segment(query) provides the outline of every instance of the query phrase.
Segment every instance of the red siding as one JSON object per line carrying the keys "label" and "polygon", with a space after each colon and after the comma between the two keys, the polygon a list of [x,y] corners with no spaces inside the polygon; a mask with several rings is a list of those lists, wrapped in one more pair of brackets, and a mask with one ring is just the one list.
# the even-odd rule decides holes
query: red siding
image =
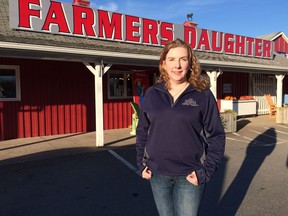
{"label": "red siding", "polygon": [[[5,65],[20,65],[20,71],[21,95],[21,101],[11,102],[0,102],[0,140],[38,136],[42,136],[80,132],[84,132],[95,131],[95,110],[94,79],[93,74],[81,63],[70,62],[17,59],[0,58],[0,64]],[[130,105],[131,99],[123,100],[107,100],[107,76],[105,75],[103,81],[104,95],[104,130],[111,129],[126,128],[130,126],[132,121],[131,119],[133,111]]]}
{"label": "red siding", "polygon": [[104,102],[104,114],[105,112],[104,119],[104,129],[106,130],[111,129],[128,128],[132,123],[132,113],[133,113],[132,109],[130,105],[130,101],[125,101],[113,102],[109,101],[111,102]]}
{"label": "red siding", "polygon": [[0,64],[5,65],[20,65],[20,71],[21,95],[21,101],[12,102],[0,102],[0,140],[49,135],[91,131],[95,130],[94,87],[94,81],[92,73],[86,69],[82,63],[46,61],[36,60],[0,58]]}
{"label": "red siding", "polygon": [[103,78],[103,94],[104,104],[103,108],[104,112],[104,130],[115,129],[124,128],[128,128],[132,123],[132,117],[133,111],[130,102],[133,99],[123,99],[119,100],[113,99],[108,99],[108,77],[106,73]]}
{"label": "red siding", "polygon": [[288,54],[288,45],[287,41],[282,37],[284,36],[281,36],[277,38],[274,41],[274,51],[279,52],[284,52]]}

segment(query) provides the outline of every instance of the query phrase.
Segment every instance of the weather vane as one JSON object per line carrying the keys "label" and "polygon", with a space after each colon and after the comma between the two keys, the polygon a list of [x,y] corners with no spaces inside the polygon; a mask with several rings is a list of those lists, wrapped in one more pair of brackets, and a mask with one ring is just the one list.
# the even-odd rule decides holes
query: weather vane
{"label": "weather vane", "polygon": [[187,14],[187,17],[188,21],[192,21],[193,13],[189,13],[191,14]]}

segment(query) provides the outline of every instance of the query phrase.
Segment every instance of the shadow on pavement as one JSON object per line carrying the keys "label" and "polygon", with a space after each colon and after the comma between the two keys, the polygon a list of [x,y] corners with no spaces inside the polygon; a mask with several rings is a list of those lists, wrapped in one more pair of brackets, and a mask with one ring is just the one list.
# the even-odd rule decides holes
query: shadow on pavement
{"label": "shadow on pavement", "polygon": [[27,143],[20,145],[14,146],[3,148],[0,149],[0,151],[4,151],[17,148],[30,146],[32,145],[36,145],[47,142],[48,141],[52,141],[61,140],[69,138],[71,138],[85,134],[86,133],[78,133],[76,134],[72,134],[54,138],[49,138],[48,140],[44,139],[40,141],[33,142]]}
{"label": "shadow on pavement", "polygon": [[246,119],[238,119],[237,122],[237,131],[241,130],[243,128],[250,123],[251,123],[251,121]]}
{"label": "shadow on pavement", "polygon": [[[267,156],[271,154],[275,147],[276,139],[276,133],[274,128],[270,128],[250,142],[246,150],[246,156],[237,174],[228,188],[221,198],[221,192],[223,189],[223,184],[225,176],[226,167],[229,160],[226,156],[212,180],[207,185],[202,204],[200,210],[200,216],[209,216],[213,215],[226,216],[231,216],[236,215],[237,211],[240,207],[243,200],[255,175]],[[270,144],[265,145],[265,138],[267,141],[267,137],[270,137]]]}
{"label": "shadow on pavement", "polygon": [[[61,158],[56,156],[47,159],[30,161],[23,163],[5,164],[0,166],[0,201],[1,205],[0,212],[0,216],[62,216],[113,216],[132,216],[139,215],[147,216],[156,215],[156,210],[148,181],[143,180],[107,151],[101,151],[87,152],[79,154],[79,149],[63,149]],[[129,160],[135,160],[135,149],[117,148],[123,155],[127,154],[131,155]],[[52,154],[52,152],[44,152],[40,154]],[[65,150],[69,155],[63,156]],[[30,155],[30,157],[39,157],[34,155]],[[76,151],[73,156],[72,151]]]}
{"label": "shadow on pavement", "polygon": [[[26,163],[0,163],[0,201],[1,205],[0,216],[67,216],[99,216],[153,216],[157,214],[150,187],[149,182],[144,180],[117,159],[104,148],[94,151],[89,148],[69,148],[28,155],[16,159],[20,161],[25,159]],[[200,211],[200,216],[227,216],[236,215],[255,175],[267,156],[271,154],[275,147],[276,139],[276,133],[274,128],[270,128],[250,142],[246,150],[246,156],[237,174],[225,192],[223,186],[229,158],[225,157],[221,165],[213,178],[207,185]],[[113,148],[136,168],[135,155],[135,145]],[[268,135],[270,139],[270,145],[266,144]],[[45,159],[39,160],[45,155]]]}

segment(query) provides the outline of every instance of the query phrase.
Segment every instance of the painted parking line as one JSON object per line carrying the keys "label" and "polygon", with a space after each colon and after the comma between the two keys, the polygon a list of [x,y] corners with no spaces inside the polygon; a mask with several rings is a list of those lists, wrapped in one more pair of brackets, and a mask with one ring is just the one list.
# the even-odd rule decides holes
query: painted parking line
{"label": "painted parking line", "polygon": [[[271,143],[266,144],[255,140],[255,138],[251,138],[244,136],[241,135],[237,133],[233,133],[233,135],[237,136],[241,139],[238,139],[230,137],[226,137],[227,140],[231,140],[233,141],[247,143],[247,140],[249,140],[250,141],[252,145],[263,146],[263,147],[272,146],[278,144],[286,143],[288,141],[278,138],[277,139],[277,140],[281,140],[281,142]],[[107,150],[107,151],[120,161],[135,173],[139,176],[140,176],[138,169],[121,156],[114,151],[112,150]],[[263,135],[271,138],[275,138],[275,137],[264,134],[262,133],[264,132],[260,132],[253,130],[249,130],[254,133]],[[278,133],[287,134],[288,134],[288,133],[281,131],[277,130]],[[265,129],[270,129],[266,127],[265,127]],[[243,140],[243,138],[246,139],[246,140]],[[284,128],[286,128],[285,125]]]}
{"label": "painted parking line", "polygon": [[240,142],[247,143],[247,141],[242,139],[237,139],[229,137],[226,137],[227,140],[230,140]]}
{"label": "painted parking line", "polygon": [[129,168],[135,173],[139,176],[140,176],[138,169],[130,163],[125,159],[118,154],[114,151],[112,150],[108,150],[108,152],[114,156],[114,157],[120,161]]}
{"label": "painted parking line", "polygon": [[[259,132],[254,130],[250,130],[250,131],[260,135],[265,136],[270,138],[274,138],[275,140],[275,136],[271,136],[264,133],[263,135],[263,132]],[[281,141],[284,142],[285,140],[280,138],[276,138],[276,139]]]}
{"label": "painted parking line", "polygon": [[[248,137],[237,133],[233,133],[233,135],[240,137],[238,138],[226,137],[227,140],[230,140],[238,142],[242,142],[247,143],[247,140],[251,142],[252,145],[256,146],[260,146],[264,147],[277,145],[282,144],[288,143],[286,142],[288,141],[280,138],[276,138],[277,142],[270,143],[266,143],[260,142],[256,140],[255,141],[255,137],[253,138]],[[271,138],[275,138],[274,136],[266,135],[268,134],[263,134],[263,132],[256,131],[254,130],[250,130],[250,132],[251,132],[261,135]],[[287,134],[287,133],[282,131],[276,130],[277,133]],[[244,139],[246,140],[243,140]]]}
{"label": "painted parking line", "polygon": [[[243,138],[252,142],[252,140],[253,142],[255,138],[250,138],[237,133],[233,133],[233,135],[235,135],[241,138],[242,139],[243,139]],[[246,143],[247,141],[244,140],[239,140],[237,141],[244,142]],[[234,138],[229,138],[232,139]],[[236,138],[235,140],[237,140]]]}
{"label": "painted parking line", "polygon": [[[278,129],[276,129],[275,132],[278,133],[284,134],[288,135],[288,132],[284,132]],[[269,129],[271,128],[265,127],[263,128],[268,129]],[[286,127],[285,126],[285,128],[286,128]],[[288,127],[287,128],[288,130]]]}
{"label": "painted parking line", "polygon": [[280,144],[282,144],[278,142],[276,143],[262,143],[258,144],[254,143],[256,144],[253,143],[254,146],[259,147],[266,147],[275,146]]}
{"label": "painted parking line", "polygon": [[288,125],[279,125],[281,124],[277,125],[277,127],[280,127],[288,129]]}

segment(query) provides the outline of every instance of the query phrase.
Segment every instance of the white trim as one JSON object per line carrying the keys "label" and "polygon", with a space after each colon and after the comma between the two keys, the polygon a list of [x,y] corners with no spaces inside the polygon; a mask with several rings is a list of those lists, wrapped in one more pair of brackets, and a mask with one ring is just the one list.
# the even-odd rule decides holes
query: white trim
{"label": "white trim", "polygon": [[206,71],[206,72],[209,77],[211,86],[210,85],[210,90],[211,90],[215,98],[216,101],[217,99],[217,79],[220,74],[222,74],[222,72],[219,68],[219,71]]}
{"label": "white trim", "polygon": [[[77,54],[85,56],[86,55],[102,57],[119,58],[128,58],[133,59],[150,60],[159,61],[160,56],[129,53],[118,52],[104,51],[84,49],[80,49],[63,47],[45,46],[41,45],[29,44],[14,43],[6,42],[0,42],[0,48],[13,50],[15,49],[31,51],[48,52],[62,53],[71,54]],[[225,67],[252,69],[270,71],[274,70],[288,73],[288,67],[276,66],[267,65],[261,64],[243,63],[237,62],[217,61],[213,60],[203,60],[199,59],[200,63],[208,66]]]}
{"label": "white trim", "polygon": [[200,64],[204,64],[206,66],[210,66],[208,65],[214,66],[221,67],[219,68],[228,67],[239,68],[252,69],[263,70],[272,72],[274,70],[288,73],[288,67],[276,66],[267,65],[261,64],[243,63],[235,62],[217,61],[209,60],[201,60],[201,59],[199,60]]}
{"label": "white trim", "polygon": [[46,52],[66,53],[71,54],[89,55],[94,56],[110,57],[125,58],[137,59],[152,60],[159,60],[159,56],[148,55],[131,53],[116,52],[106,51],[93,50],[85,49],[79,49],[64,47],[44,46],[41,45],[29,44],[12,43],[8,42],[0,42],[0,48],[9,49],[13,50],[16,49],[33,51]]}
{"label": "white trim", "polygon": [[17,65],[1,65],[0,63],[0,69],[8,69],[15,70],[16,82],[16,97],[14,98],[0,98],[0,101],[21,101],[21,94],[20,77],[20,67]]}
{"label": "white trim", "polygon": [[277,82],[277,86],[276,90],[277,96],[276,105],[277,107],[281,107],[283,106],[282,102],[283,96],[282,91],[283,93],[283,80],[285,76],[286,75],[275,75]]}
{"label": "white trim", "polygon": [[284,33],[285,32],[281,32],[275,35],[275,36],[271,38],[271,41],[273,41],[280,36],[283,36],[283,39],[287,42],[288,42],[288,38],[287,37]]}
{"label": "white trim", "polygon": [[100,75],[103,69],[101,64],[95,64],[96,75],[94,75],[95,89],[95,107],[96,127],[96,147],[100,147],[104,146],[104,118],[103,113],[104,109],[103,100],[103,76]]}
{"label": "white trim", "polygon": [[[127,87],[128,89],[128,74],[130,75],[132,87],[131,91],[133,92],[132,74],[133,73],[128,71],[122,70],[113,70],[108,73],[107,85],[108,87],[108,99],[112,100],[125,99],[133,99],[133,94],[132,96],[128,96]],[[123,76],[123,95],[121,96],[116,96],[118,95],[112,96],[111,97],[110,86],[110,76],[116,74],[124,75]]]}
{"label": "white trim", "polygon": [[95,87],[94,92],[95,90],[95,114],[96,134],[96,144],[95,142],[96,147],[100,147],[104,146],[104,125],[103,106],[103,80],[102,82],[103,77],[101,74],[104,69],[102,63],[95,63],[95,67],[93,67],[90,63],[84,62],[83,63],[87,68],[89,71],[93,73],[94,77],[94,81]]}

